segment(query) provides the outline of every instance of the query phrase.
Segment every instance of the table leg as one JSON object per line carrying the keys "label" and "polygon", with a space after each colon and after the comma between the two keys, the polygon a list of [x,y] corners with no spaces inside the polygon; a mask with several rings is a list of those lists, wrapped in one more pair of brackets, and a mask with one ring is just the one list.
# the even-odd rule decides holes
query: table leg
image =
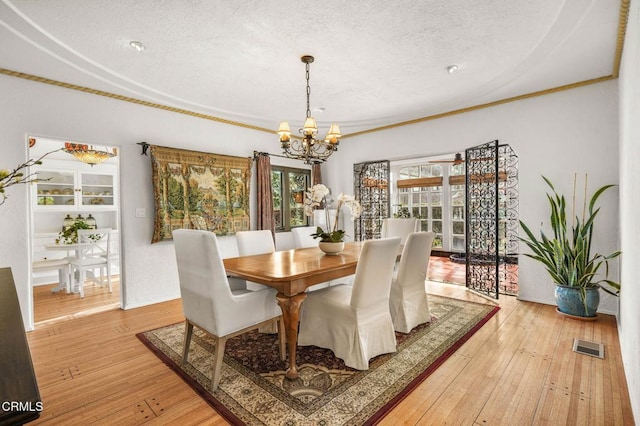
{"label": "table leg", "polygon": [[296,356],[298,336],[298,329],[300,309],[303,301],[306,297],[306,293],[301,293],[291,296],[287,296],[281,293],[277,293],[276,298],[282,311],[285,325],[289,361],[289,365],[286,374],[287,379],[297,379],[298,373],[296,363]]}

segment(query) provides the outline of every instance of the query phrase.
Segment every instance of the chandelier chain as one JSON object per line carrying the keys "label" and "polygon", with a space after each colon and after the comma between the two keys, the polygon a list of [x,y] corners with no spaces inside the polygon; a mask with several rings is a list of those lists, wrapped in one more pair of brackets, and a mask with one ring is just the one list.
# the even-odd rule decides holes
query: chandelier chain
{"label": "chandelier chain", "polygon": [[310,104],[310,86],[309,82],[310,78],[310,64],[306,62],[306,92],[307,102],[306,117],[311,117]]}

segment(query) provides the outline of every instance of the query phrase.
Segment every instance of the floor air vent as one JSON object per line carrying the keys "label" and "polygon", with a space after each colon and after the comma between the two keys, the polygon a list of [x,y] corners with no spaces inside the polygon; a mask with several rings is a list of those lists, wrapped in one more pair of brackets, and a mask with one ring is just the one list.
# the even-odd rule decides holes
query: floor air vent
{"label": "floor air vent", "polygon": [[604,357],[604,346],[601,344],[578,339],[574,339],[573,350],[578,353],[600,358],[603,359]]}

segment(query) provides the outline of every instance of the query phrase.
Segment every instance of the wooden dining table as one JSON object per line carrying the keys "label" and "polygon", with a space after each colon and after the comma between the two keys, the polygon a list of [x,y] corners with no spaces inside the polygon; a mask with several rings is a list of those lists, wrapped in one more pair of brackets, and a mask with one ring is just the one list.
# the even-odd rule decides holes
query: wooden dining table
{"label": "wooden dining table", "polygon": [[288,360],[287,378],[294,379],[298,377],[296,358],[300,309],[306,295],[305,291],[309,286],[354,274],[363,244],[362,242],[350,242],[345,244],[345,249],[337,255],[326,255],[318,247],[282,251],[266,254],[229,258],[223,260],[227,274],[271,287],[277,290],[276,298],[283,314],[287,342]]}

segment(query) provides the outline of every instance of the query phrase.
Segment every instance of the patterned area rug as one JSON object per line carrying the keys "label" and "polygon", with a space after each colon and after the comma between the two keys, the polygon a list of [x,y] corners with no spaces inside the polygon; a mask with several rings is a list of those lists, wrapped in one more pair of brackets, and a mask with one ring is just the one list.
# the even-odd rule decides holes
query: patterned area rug
{"label": "patterned area rug", "polygon": [[432,323],[419,326],[408,334],[396,333],[398,344],[397,353],[381,355],[371,360],[369,371],[359,371],[346,367],[330,350],[314,347],[298,347],[299,379],[292,381],[285,378],[285,363],[278,358],[277,335],[253,332],[230,339],[227,344],[219,389],[213,394],[209,392],[214,341],[195,327],[187,366],[181,366],[184,324],[180,323],[141,333],[136,336],[192,387],[223,416],[233,424],[262,425],[316,425],[373,424],[378,421],[454,352],[493,315],[498,311],[499,307],[429,295]]}

